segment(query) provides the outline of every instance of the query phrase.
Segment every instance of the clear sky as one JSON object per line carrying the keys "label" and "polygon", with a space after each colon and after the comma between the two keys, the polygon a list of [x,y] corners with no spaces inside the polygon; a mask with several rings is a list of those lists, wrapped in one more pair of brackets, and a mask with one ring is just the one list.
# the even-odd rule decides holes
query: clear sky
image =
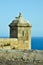
{"label": "clear sky", "polygon": [[22,13],[24,17],[25,18],[30,21],[30,22],[32,25],[32,36],[43,36],[43,0],[0,0],[0,37],[7,37],[5,36],[9,37],[9,26],[8,26],[10,23],[10,21],[11,23],[14,18],[15,20],[15,17],[19,15],[19,12],[23,12]]}

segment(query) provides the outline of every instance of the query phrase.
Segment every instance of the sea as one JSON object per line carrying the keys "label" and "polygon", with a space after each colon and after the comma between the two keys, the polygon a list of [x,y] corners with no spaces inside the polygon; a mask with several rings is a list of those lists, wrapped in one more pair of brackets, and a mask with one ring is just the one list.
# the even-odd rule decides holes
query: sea
{"label": "sea", "polygon": [[[43,37],[32,37],[31,42],[31,49],[36,50],[43,50]],[[1,38],[10,38],[8,37],[0,37]]]}
{"label": "sea", "polygon": [[32,37],[32,43],[30,44],[32,44],[31,48],[35,50],[43,50],[43,37]]}

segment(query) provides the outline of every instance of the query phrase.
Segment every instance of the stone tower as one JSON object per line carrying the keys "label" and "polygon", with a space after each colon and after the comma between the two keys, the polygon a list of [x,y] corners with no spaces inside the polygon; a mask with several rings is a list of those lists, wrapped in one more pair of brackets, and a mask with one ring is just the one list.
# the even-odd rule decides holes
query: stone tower
{"label": "stone tower", "polygon": [[29,46],[30,48],[28,49],[31,49],[31,27],[32,27],[30,23],[24,19],[21,13],[20,12],[18,17],[15,17],[15,21],[14,19],[9,25],[10,29],[10,38],[17,38],[17,39],[25,41],[23,44],[26,43],[28,44],[29,42]]}

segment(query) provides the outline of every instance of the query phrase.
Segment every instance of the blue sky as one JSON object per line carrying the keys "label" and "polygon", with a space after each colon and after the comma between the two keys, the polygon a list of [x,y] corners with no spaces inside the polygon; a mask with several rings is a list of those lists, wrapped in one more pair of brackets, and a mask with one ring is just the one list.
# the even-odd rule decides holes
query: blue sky
{"label": "blue sky", "polygon": [[30,21],[30,22],[32,25],[32,36],[39,36],[43,37],[43,0],[0,0],[0,37],[9,37],[9,26],[8,25],[13,21],[11,20],[15,19],[15,17],[19,15],[19,12],[23,12],[22,13],[24,17],[25,18]]}

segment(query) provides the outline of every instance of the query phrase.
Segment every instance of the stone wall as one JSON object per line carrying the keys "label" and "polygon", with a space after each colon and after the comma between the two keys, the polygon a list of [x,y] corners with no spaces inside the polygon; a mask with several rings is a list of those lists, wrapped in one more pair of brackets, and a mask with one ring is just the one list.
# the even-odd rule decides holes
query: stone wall
{"label": "stone wall", "polygon": [[0,38],[0,48],[7,49],[16,49],[29,50],[30,49],[29,44],[29,43],[30,42],[19,39],[13,38]]}
{"label": "stone wall", "polygon": [[16,27],[11,27],[10,30],[10,38],[17,38],[18,36],[18,28]]}

